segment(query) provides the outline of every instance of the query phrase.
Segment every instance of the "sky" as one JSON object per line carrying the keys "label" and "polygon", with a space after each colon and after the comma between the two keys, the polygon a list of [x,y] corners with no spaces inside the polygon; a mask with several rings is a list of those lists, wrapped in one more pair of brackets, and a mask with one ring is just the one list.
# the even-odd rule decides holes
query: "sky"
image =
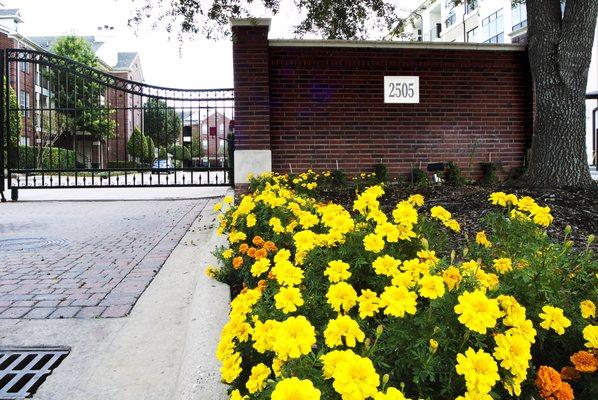
{"label": "sky", "polygon": [[[180,88],[227,88],[233,86],[232,60],[232,45],[229,38],[216,41],[203,38],[187,38],[180,44],[175,36],[171,39],[164,28],[153,29],[149,24],[143,24],[136,30],[128,26],[128,20],[134,13],[136,2],[129,0],[0,0],[8,8],[20,8],[24,23],[19,25],[19,32],[25,36],[62,35],[66,34],[95,35],[99,26],[109,25],[116,27],[111,41],[118,51],[134,51],[139,53],[145,81],[155,85]],[[281,12],[272,20],[269,38],[292,38],[292,26],[301,20],[299,14],[292,8],[284,5],[292,0],[282,0]],[[417,5],[417,0],[397,0],[405,3]],[[262,11],[257,11],[256,17],[269,17]]]}

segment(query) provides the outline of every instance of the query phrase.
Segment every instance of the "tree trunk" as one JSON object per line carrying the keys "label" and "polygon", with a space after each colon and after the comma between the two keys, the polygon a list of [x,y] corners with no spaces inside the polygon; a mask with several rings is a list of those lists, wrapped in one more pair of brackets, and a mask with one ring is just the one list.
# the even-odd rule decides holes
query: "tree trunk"
{"label": "tree trunk", "polygon": [[593,185],[588,165],[585,140],[585,94],[598,8],[598,0],[567,0],[562,14],[559,0],[527,0],[528,20],[528,52],[532,76],[534,81],[536,110],[533,139],[527,179],[528,183],[534,186],[562,187],[567,186],[588,187]]}

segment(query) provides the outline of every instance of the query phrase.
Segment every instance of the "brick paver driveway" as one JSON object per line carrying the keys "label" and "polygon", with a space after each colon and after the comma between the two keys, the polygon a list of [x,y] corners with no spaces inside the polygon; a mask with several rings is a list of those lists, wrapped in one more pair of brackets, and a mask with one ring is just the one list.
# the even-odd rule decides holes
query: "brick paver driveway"
{"label": "brick paver driveway", "polygon": [[127,315],[193,221],[207,204],[207,199],[191,200],[89,202],[5,203],[0,205],[0,318],[73,318],[120,317]]}

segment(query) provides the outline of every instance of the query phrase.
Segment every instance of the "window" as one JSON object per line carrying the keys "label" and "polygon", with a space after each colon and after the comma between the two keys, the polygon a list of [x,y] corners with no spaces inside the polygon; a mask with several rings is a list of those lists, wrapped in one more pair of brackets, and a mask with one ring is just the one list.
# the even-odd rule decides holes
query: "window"
{"label": "window", "polygon": [[527,26],[527,14],[526,7],[525,3],[520,3],[512,8],[512,30],[515,31],[523,28]]}
{"label": "window", "polygon": [[484,43],[504,43],[504,31],[503,14],[503,10],[501,9],[496,12],[490,15],[482,20],[482,27],[483,33]]}
{"label": "window", "polygon": [[474,27],[474,28],[466,32],[466,42],[476,42],[476,36],[478,31],[478,27]]}
{"label": "window", "polygon": [[27,62],[20,62],[20,69],[22,72],[29,73],[29,63]]}
{"label": "window", "polygon": [[452,9],[450,14],[445,21],[445,27],[448,27],[452,25],[456,22],[456,15]]}
{"label": "window", "polygon": [[30,97],[29,93],[28,93],[23,90],[20,91],[19,99],[19,103],[25,117],[28,117],[29,110],[28,110],[30,106]]}
{"label": "window", "polygon": [[465,14],[468,14],[474,11],[477,7],[477,1],[475,0],[467,0],[465,3]]}

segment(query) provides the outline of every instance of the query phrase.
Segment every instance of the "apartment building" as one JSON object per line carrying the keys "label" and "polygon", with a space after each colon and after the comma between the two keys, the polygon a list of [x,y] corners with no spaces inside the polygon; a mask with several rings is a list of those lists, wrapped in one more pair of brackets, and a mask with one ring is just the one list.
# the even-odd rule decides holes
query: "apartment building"
{"label": "apartment building", "polygon": [[[500,44],[525,44],[527,40],[527,15],[525,3],[513,5],[511,0],[465,0],[456,6],[454,0],[426,0],[407,17],[402,39],[410,41],[448,42]],[[598,26],[597,24],[587,87],[586,114],[586,143],[588,162],[597,165],[598,137]]]}
{"label": "apartment building", "polygon": [[[113,139],[99,140],[93,137],[87,132],[76,132],[55,142],[53,146],[65,148],[76,152],[78,166],[86,168],[106,168],[109,161],[120,161],[128,159],[126,144],[135,127],[141,127],[142,111],[141,97],[118,90],[108,89],[104,101],[114,110],[112,118],[116,121],[116,131]],[[25,128],[21,131],[20,143],[23,146],[45,145],[41,142],[49,135],[45,135],[48,117],[44,123],[43,111],[52,109],[54,105],[46,67],[33,63],[21,62],[10,64],[10,84],[17,94]],[[99,69],[118,78],[143,82],[143,75],[139,55],[134,52],[121,52],[116,50],[117,38],[111,26],[98,27],[96,35],[82,37],[89,42],[99,61]],[[60,36],[49,36],[27,37],[19,33],[19,27],[24,21],[19,9],[0,9],[0,49],[25,49],[37,51],[49,52]]]}

